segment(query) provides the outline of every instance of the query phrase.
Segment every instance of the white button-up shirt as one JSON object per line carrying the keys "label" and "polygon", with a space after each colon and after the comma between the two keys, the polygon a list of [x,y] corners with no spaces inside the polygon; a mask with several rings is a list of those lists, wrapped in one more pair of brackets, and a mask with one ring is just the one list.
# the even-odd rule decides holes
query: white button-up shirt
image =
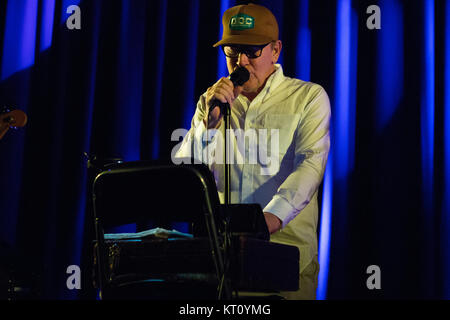
{"label": "white button-up shirt", "polygon": [[[300,272],[304,269],[317,254],[317,235],[318,213],[317,192],[322,180],[330,146],[329,128],[331,111],[327,93],[320,85],[284,76],[281,65],[275,64],[276,70],[268,79],[264,88],[251,102],[243,95],[238,96],[231,107],[228,160],[230,164],[230,203],[259,203],[265,212],[269,212],[277,216],[282,222],[282,229],[271,235],[271,241],[298,246],[300,250]],[[199,99],[190,129],[182,141],[174,149],[179,148],[174,157],[193,157],[209,165],[215,177],[220,199],[224,203],[224,120],[217,130],[206,130],[203,120],[206,113],[205,93]]]}

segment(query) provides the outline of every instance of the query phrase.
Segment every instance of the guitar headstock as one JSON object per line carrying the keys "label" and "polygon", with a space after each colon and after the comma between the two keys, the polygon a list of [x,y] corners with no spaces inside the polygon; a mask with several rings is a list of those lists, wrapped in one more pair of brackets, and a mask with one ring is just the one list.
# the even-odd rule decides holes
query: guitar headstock
{"label": "guitar headstock", "polygon": [[0,140],[5,134],[9,128],[14,128],[23,127],[26,125],[27,121],[27,116],[23,111],[19,110],[10,110],[6,108],[3,108],[1,113],[0,114]]}

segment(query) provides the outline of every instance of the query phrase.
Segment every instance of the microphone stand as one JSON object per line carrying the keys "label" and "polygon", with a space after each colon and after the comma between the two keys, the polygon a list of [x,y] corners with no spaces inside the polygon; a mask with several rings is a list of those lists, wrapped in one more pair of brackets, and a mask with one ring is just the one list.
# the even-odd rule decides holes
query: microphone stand
{"label": "microphone stand", "polygon": [[[231,202],[230,189],[230,170],[229,147],[229,137],[228,133],[230,132],[230,123],[231,109],[230,105],[226,103],[221,105],[221,111],[223,115],[224,119],[224,135],[225,133],[224,142],[224,177],[225,181],[224,188],[224,219],[225,217],[224,244],[225,253],[224,262],[224,277],[222,285],[225,289],[225,298],[230,299],[232,295],[230,291],[228,280],[228,271],[230,260],[231,239],[230,238],[230,213],[229,206]],[[219,296],[223,294],[221,285]]]}
{"label": "microphone stand", "polygon": [[[230,130],[230,123],[231,109],[228,103],[216,102],[224,119],[224,131],[225,135],[224,140],[224,180],[224,204],[222,207],[222,214],[224,225],[223,244],[224,254],[223,258],[224,266],[222,277],[219,282],[218,295],[219,301],[223,298],[228,299],[232,299],[232,290],[228,278],[229,265],[231,262],[230,256],[231,244],[229,207],[230,203],[230,165],[228,147],[229,143],[226,132]],[[211,113],[212,108],[210,110]]]}
{"label": "microphone stand", "polygon": [[[229,282],[228,281],[228,271],[231,258],[230,256],[232,247],[231,244],[230,214],[231,214],[230,208],[231,198],[231,182],[229,151],[229,134],[231,130],[231,106],[227,103],[217,102],[219,103],[213,105],[219,105],[222,114],[224,118],[224,131],[225,135],[224,140],[224,161],[225,159],[224,167],[224,207],[223,205],[225,222],[224,239],[224,272],[219,291],[219,298],[221,298],[223,293],[223,289],[225,289],[225,298],[230,299],[232,295]],[[250,75],[248,71],[245,67],[240,67],[231,74],[229,78],[233,83],[234,86],[238,85],[242,85],[249,79]]]}
{"label": "microphone stand", "polygon": [[228,207],[231,201],[230,188],[230,170],[229,147],[229,141],[228,141],[230,129],[230,119],[231,109],[228,103],[224,108],[224,125],[225,129],[224,146],[224,159],[225,157],[224,174],[225,183],[224,187],[225,197],[224,201],[225,207],[228,211]]}
{"label": "microphone stand", "polygon": [[223,105],[223,114],[225,131],[224,144],[224,158],[225,162],[224,166],[225,190],[224,208],[225,226],[225,240],[225,256],[224,263],[225,261],[224,279],[225,293],[226,299],[231,299],[231,293],[229,290],[227,281],[228,275],[228,265],[230,262],[228,257],[231,244],[230,233],[230,212],[229,208],[231,201],[231,193],[230,189],[231,185],[230,172],[231,172],[230,168],[229,149],[230,144],[229,140],[230,124],[231,109],[230,105],[227,103]]}
{"label": "microphone stand", "polygon": [[[213,103],[213,106],[219,105],[221,113],[224,117],[225,136],[224,157],[225,161],[224,170],[224,177],[225,181],[224,188],[225,197],[224,201],[225,207],[227,210],[230,203],[231,194],[230,196],[230,169],[229,148],[229,144],[227,132],[229,133],[230,129],[230,124],[231,106],[227,103],[222,103],[216,99],[217,103]],[[249,80],[250,74],[248,70],[245,67],[241,66],[236,69],[230,74],[229,78],[232,82],[234,86],[240,86]]]}
{"label": "microphone stand", "polygon": [[[230,167],[229,154],[228,150],[229,144],[227,132],[231,131],[230,125],[231,109],[228,103],[216,102],[220,109],[221,114],[223,115],[224,121],[224,162],[225,160],[224,167],[224,206],[227,208],[231,201],[230,190]],[[213,108],[211,108],[210,111],[211,112]]]}

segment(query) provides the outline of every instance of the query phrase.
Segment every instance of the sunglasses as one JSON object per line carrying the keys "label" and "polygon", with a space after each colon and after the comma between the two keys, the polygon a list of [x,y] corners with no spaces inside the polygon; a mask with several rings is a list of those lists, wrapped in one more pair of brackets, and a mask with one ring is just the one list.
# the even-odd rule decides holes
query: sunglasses
{"label": "sunglasses", "polygon": [[226,56],[226,57],[233,58],[238,58],[239,54],[245,54],[248,58],[252,59],[257,58],[261,56],[263,50],[269,43],[261,45],[225,45],[221,46],[223,51]]}

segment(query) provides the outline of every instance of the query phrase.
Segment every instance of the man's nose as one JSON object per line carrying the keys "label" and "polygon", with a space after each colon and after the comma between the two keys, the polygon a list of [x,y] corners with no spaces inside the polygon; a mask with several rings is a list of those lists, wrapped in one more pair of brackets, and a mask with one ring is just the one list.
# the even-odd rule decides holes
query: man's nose
{"label": "man's nose", "polygon": [[237,63],[237,65],[241,67],[244,66],[248,65],[249,63],[249,59],[247,55],[245,54],[246,53],[240,52],[238,56]]}

